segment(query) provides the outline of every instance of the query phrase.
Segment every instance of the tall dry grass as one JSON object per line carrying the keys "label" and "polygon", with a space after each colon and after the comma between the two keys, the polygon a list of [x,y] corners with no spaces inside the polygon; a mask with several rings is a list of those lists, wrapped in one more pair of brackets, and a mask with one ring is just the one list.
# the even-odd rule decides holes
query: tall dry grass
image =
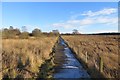
{"label": "tall dry grass", "polygon": [[[0,69],[2,69],[2,53],[1,55],[2,49],[2,34],[0,30]],[[2,76],[2,72],[0,72],[0,79]]]}
{"label": "tall dry grass", "polygon": [[[97,75],[97,71],[99,72],[100,57],[102,57],[103,61],[103,70],[102,74],[107,78],[114,78],[118,77],[118,65],[119,67],[118,62],[118,36],[116,35],[117,36],[107,35],[108,36],[102,35],[75,35],[65,36],[66,35],[62,36],[63,38],[74,51],[80,59],[84,61],[84,63],[85,61],[88,67],[88,70],[92,76],[92,77],[96,78],[94,77],[99,77],[101,76]],[[86,51],[87,53],[87,63],[86,60]]]}
{"label": "tall dry grass", "polygon": [[3,78],[4,77],[17,78],[22,77],[27,78],[31,78],[37,76],[37,72],[39,72],[39,68],[42,63],[47,59],[49,59],[50,55],[51,51],[52,53],[52,48],[54,45],[57,39],[57,37],[43,37],[39,38],[23,39],[3,39],[2,42],[2,70],[1,70]]}

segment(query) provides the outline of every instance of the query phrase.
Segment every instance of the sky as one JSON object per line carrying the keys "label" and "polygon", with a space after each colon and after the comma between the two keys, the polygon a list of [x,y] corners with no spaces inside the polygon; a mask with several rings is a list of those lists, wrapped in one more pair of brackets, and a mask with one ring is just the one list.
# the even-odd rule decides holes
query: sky
{"label": "sky", "polygon": [[120,0],[0,0],[3,2],[118,2]]}
{"label": "sky", "polygon": [[67,33],[72,32],[73,29],[77,29],[80,33],[90,33],[109,32],[117,32],[118,30],[118,3],[116,2],[3,2],[2,5],[2,23],[3,27],[6,27],[13,26],[13,27],[21,29],[22,26],[26,26],[28,31],[31,32],[33,29],[38,28],[42,30],[44,32],[49,32],[53,30],[57,29],[62,33]]}

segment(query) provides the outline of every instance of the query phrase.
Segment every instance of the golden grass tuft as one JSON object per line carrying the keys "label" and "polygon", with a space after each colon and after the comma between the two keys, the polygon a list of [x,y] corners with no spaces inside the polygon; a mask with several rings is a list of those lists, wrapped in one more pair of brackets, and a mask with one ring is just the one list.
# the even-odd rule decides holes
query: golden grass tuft
{"label": "golden grass tuft", "polygon": [[25,79],[26,78],[31,78],[36,76],[36,74],[39,70],[39,66],[47,59],[49,59],[50,56],[49,56],[52,51],[52,47],[53,47],[57,39],[57,37],[40,37],[42,38],[38,38],[22,39],[3,39],[2,42],[2,71],[3,75],[2,76],[4,77],[9,76],[10,78],[14,78],[20,76],[18,75],[23,75]]}

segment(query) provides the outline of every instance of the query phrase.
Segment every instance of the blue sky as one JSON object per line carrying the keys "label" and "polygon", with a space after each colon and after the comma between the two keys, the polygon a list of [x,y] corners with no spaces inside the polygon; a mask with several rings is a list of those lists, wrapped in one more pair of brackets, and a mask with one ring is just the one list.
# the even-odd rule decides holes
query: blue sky
{"label": "blue sky", "polygon": [[3,2],[118,2],[120,0],[0,0]]}
{"label": "blue sky", "polygon": [[117,10],[118,8],[118,3],[116,2],[3,2],[2,5],[2,22],[4,27],[14,26],[16,28],[20,28],[20,30],[22,26],[27,26],[27,29],[30,33],[34,28],[38,28],[40,29],[44,32],[49,32],[55,29],[57,29],[61,32],[64,33],[68,32],[72,32],[73,29],[77,29],[82,33],[86,33],[105,32],[111,32],[118,31],[118,20],[117,22],[118,14]]}

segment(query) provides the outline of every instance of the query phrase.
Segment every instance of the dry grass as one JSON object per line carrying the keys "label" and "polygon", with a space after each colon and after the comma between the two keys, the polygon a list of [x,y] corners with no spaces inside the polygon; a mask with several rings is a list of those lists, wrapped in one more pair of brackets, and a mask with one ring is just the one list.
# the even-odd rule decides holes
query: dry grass
{"label": "dry grass", "polygon": [[[2,53],[1,55],[2,49],[2,42],[1,35],[1,31],[0,34],[0,70],[2,67]],[[0,72],[0,80],[2,76],[2,72]]]}
{"label": "dry grass", "polygon": [[54,45],[57,39],[57,37],[40,37],[42,38],[38,38],[22,39],[3,39],[2,42],[2,72],[3,76],[8,76],[12,78],[19,77],[20,77],[21,74],[24,78],[28,78],[35,77],[37,72],[39,71],[38,68],[44,61],[50,57],[50,53],[52,52],[52,48]]}
{"label": "dry grass", "polygon": [[[104,68],[102,73],[105,77],[110,78],[114,78],[118,76],[118,65],[119,67],[118,62],[118,36],[116,36],[118,35],[114,36],[106,35],[108,36],[103,35],[99,36],[101,35],[72,35],[68,36],[62,36],[63,38],[74,51],[78,56],[81,59],[85,62],[85,55],[86,51],[88,54],[88,58],[87,56],[88,62],[85,64],[87,64],[89,71],[93,77],[99,77],[95,74],[98,74],[93,69],[96,68],[99,72],[99,65],[100,59],[98,58],[102,57],[103,58]],[[91,67],[95,67],[92,69],[90,70]]]}

